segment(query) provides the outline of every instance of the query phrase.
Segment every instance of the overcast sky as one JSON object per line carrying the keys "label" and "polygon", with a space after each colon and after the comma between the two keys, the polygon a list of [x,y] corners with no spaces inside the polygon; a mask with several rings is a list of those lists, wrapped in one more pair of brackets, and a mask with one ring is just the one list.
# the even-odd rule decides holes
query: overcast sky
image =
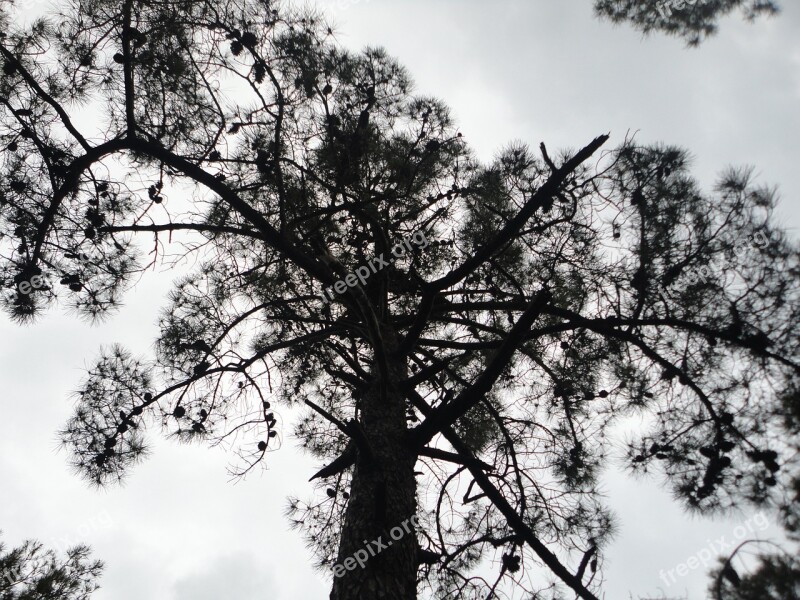
{"label": "overcast sky", "polygon": [[[798,168],[800,153],[800,3],[785,0],[781,17],[749,25],[730,18],[722,22],[720,34],[698,49],[686,50],[680,41],[658,36],[643,39],[638,32],[593,19],[590,0],[477,1],[473,0],[330,0],[321,2],[338,25],[339,41],[352,49],[382,45],[410,69],[419,93],[440,97],[449,104],[466,137],[480,157],[487,159],[511,140],[552,148],[582,146],[598,134],[611,132],[614,145],[634,130],[640,143],[660,141],[687,147],[695,157],[694,172],[707,188],[726,165],[754,165],[760,182],[780,186],[782,223],[797,236],[800,219]],[[269,459],[269,469],[233,484],[225,472],[230,459],[223,450],[163,443],[154,436],[154,455],[133,471],[124,486],[94,491],[67,469],[66,454],[57,451],[56,433],[73,408],[70,395],[100,346],[118,342],[143,355],[151,354],[157,313],[174,273],[155,273],[129,293],[120,314],[95,328],[56,310],[29,328],[0,320],[0,526],[9,545],[32,536],[55,548],[86,541],[107,565],[96,600],[288,600],[327,597],[331,581],[313,570],[301,537],[288,529],[284,511],[288,494],[307,498],[312,492],[307,480],[317,465],[297,453],[291,440]],[[724,536],[732,542],[748,519],[758,536],[776,535],[775,525],[763,530],[753,511],[714,521],[687,518],[655,479],[635,481],[610,473],[606,485],[609,501],[620,516],[620,532],[608,554],[605,595],[609,599],[686,595],[703,599],[707,580],[704,569],[695,569],[667,587],[658,575],[688,560]]]}

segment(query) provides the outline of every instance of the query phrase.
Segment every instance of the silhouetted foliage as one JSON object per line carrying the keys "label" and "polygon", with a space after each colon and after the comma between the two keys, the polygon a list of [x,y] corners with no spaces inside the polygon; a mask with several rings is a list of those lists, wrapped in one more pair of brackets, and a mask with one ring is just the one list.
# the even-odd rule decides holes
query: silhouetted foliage
{"label": "silhouetted foliage", "polygon": [[719,21],[728,14],[738,10],[746,20],[752,21],[761,16],[777,14],[780,5],[771,0],[595,0],[594,8],[597,15],[610,20],[615,23],[629,23],[646,34],[656,31],[683,38],[689,46],[696,46],[717,31]]}
{"label": "silhouetted foliage", "polygon": [[[800,515],[800,478],[795,474],[791,479],[784,496],[779,501],[781,521],[792,549],[788,550],[778,544],[756,540],[748,540],[739,545],[730,556],[721,558],[719,567],[712,572],[709,593],[712,600],[800,600],[800,561],[796,559],[797,545],[800,540]],[[800,451],[800,435],[800,396],[794,391],[781,397],[788,448],[796,454]],[[760,550],[755,568],[744,565],[745,570],[736,570],[741,561],[736,558],[751,547]],[[775,546],[781,551],[776,553]],[[765,545],[770,551],[765,552]]]}
{"label": "silhouetted foliage", "polygon": [[[795,473],[789,482],[779,504],[782,524],[787,535],[791,540],[800,543],[800,474]],[[787,445],[796,455],[800,453],[800,394],[796,388],[785,393],[780,397],[782,413],[784,418],[783,424],[786,434]]]}
{"label": "silhouetted foliage", "polygon": [[764,554],[759,557],[757,566],[752,572],[740,573],[731,565],[730,560],[721,560],[721,566],[712,573],[712,583],[709,588],[710,597],[714,600],[800,600],[800,561],[786,554]]}
{"label": "silhouetted foliage", "polygon": [[0,600],[87,600],[99,587],[96,581],[103,569],[102,562],[89,560],[90,548],[81,545],[67,550],[65,559],[59,559],[54,551],[45,549],[40,543],[33,541],[26,541],[19,547],[7,550],[4,544],[0,541]]}
{"label": "silhouetted foliage", "polygon": [[[8,32],[1,44],[0,147],[4,148],[0,192],[0,272],[10,288],[35,271],[50,284],[27,295],[12,295],[5,307],[14,318],[29,319],[61,297],[82,314],[97,318],[118,306],[122,289],[146,264],[176,261],[164,248],[179,248],[200,266],[177,282],[159,323],[155,357],[138,359],[119,346],[105,350],[78,390],[77,407],[61,436],[80,472],[97,485],[115,481],[146,451],[145,429],[158,426],[179,440],[226,444],[240,456],[232,472],[244,475],[277,449],[290,432],[322,463],[315,499],[290,501],[289,515],[302,527],[321,567],[329,568],[415,514],[421,527],[360,567],[334,580],[332,598],[411,598],[417,591],[441,598],[483,598],[518,586],[532,594],[554,578],[584,599],[595,599],[614,521],[598,490],[598,473],[616,457],[636,473],[662,472],[682,503],[703,512],[778,498],[796,469],[781,432],[784,396],[798,389],[798,249],[774,223],[775,191],[754,184],[749,170],[728,170],[709,194],[690,177],[687,152],[673,146],[640,146],[630,139],[601,154],[607,135],[558,155],[510,144],[486,165],[476,159],[441,101],[413,93],[409,74],[380,48],[351,53],[337,46],[321,15],[257,1],[72,0],[61,13]],[[646,418],[646,429],[633,433],[624,457],[613,456],[609,427],[634,414]],[[382,255],[388,262],[328,300],[321,292]],[[430,241],[389,260],[394,243],[415,233]],[[93,115],[85,134],[76,126],[81,105]],[[477,569],[494,557],[496,578],[488,582]]]}

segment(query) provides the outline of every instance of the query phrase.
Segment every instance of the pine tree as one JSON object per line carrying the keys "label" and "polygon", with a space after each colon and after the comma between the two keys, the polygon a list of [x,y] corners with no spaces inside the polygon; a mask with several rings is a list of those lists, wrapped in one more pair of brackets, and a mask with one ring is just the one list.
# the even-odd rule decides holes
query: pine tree
{"label": "pine tree", "polygon": [[[784,494],[780,499],[780,518],[787,538],[781,545],[767,540],[749,539],[739,544],[729,556],[721,557],[717,568],[712,571],[709,592],[710,600],[800,600],[800,560],[796,559],[800,534],[800,477],[796,473],[789,481]],[[800,450],[800,394],[792,393],[781,397],[785,439],[789,441],[786,449],[797,455]],[[752,567],[740,560],[742,555],[751,554],[753,550],[758,551],[756,566]]]}
{"label": "pine tree", "polygon": [[[334,575],[331,599],[482,598],[528,584],[526,574],[556,595],[567,588],[585,600],[597,599],[603,556],[615,522],[598,492],[598,473],[613,457],[609,429],[627,415],[646,414],[648,426],[629,442],[625,462],[633,472],[661,471],[690,510],[707,512],[770,499],[785,491],[794,466],[780,439],[781,396],[798,390],[798,250],[771,218],[776,192],[754,184],[750,170],[728,170],[709,194],[690,177],[687,151],[667,145],[643,146],[629,139],[610,150],[606,134],[559,154],[511,144],[487,165],[477,160],[441,100],[413,94],[410,75],[381,48],[352,53],[337,46],[322,16],[264,1],[77,0],[25,29],[10,27],[0,46],[0,147],[4,148],[0,189],[0,276],[8,289],[5,310],[25,323],[59,300],[93,320],[115,310],[128,283],[176,249],[201,266],[175,284],[162,317],[154,357],[138,358],[119,345],[105,350],[80,386],[74,414],[61,434],[78,470],[98,486],[118,480],[147,452],[146,430],[160,427],[176,440],[231,444],[239,461],[231,468],[240,476],[263,464],[290,434],[326,466],[314,475],[315,497],[289,500],[290,517],[306,534],[321,569]],[[27,295],[15,290],[35,274],[46,283]]]}
{"label": "pine tree", "polygon": [[721,561],[720,567],[714,571],[709,591],[711,600],[800,600],[800,561],[785,553],[767,553],[759,556],[757,567],[750,573],[740,574],[732,564],[730,557]]}
{"label": "pine tree", "polygon": [[682,38],[690,46],[697,46],[717,31],[718,23],[722,18],[738,9],[747,21],[753,21],[760,17],[774,15],[779,12],[779,5],[772,0],[595,0],[594,9],[596,14],[615,23],[627,22],[647,35],[655,31]]}
{"label": "pine tree", "polygon": [[89,548],[82,545],[66,550],[66,559],[59,560],[54,551],[45,549],[42,544],[28,539],[20,546],[7,551],[5,545],[0,541],[0,600],[87,600],[99,587],[96,582],[103,568],[102,562],[98,561],[91,562],[89,558]]}

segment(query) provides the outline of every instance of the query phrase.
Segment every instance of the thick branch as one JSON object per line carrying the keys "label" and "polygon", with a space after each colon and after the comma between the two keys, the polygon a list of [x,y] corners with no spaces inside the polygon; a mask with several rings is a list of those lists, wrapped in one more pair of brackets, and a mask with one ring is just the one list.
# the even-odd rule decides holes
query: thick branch
{"label": "thick branch", "polygon": [[195,224],[191,223],[168,223],[164,224],[142,225],[101,226],[97,230],[102,233],[137,232],[170,232],[180,230],[188,230],[201,232],[220,233],[227,233],[260,239],[262,238],[256,231],[228,226]]}
{"label": "thick branch", "polygon": [[[464,458],[458,454],[432,447],[425,446],[419,450],[419,455],[456,464],[465,465]],[[493,466],[478,459],[475,459],[475,466],[487,471],[493,471]]]}
{"label": "thick branch", "polygon": [[[476,466],[477,459],[469,448],[454,431],[450,426],[443,427],[442,434],[463,459],[465,465],[488,498],[505,517],[509,526],[525,541],[548,568],[584,600],[600,600],[580,582],[559,560],[536,536],[532,529],[526,524],[524,520],[509,503],[498,489],[493,485],[484,471]],[[431,415],[434,411],[416,391],[410,388],[404,388],[407,396],[413,405],[424,414]]]}
{"label": "thick branch", "polygon": [[452,401],[435,409],[420,425],[410,432],[411,444],[417,447],[427,444],[436,434],[452,424],[480,401],[490,390],[510,362],[518,347],[519,343],[523,340],[551,297],[551,292],[546,288],[542,288],[509,333],[486,368],[470,387],[464,390]]}
{"label": "thick branch", "polygon": [[332,284],[336,281],[332,274],[319,262],[306,254],[291,241],[275,229],[264,217],[261,213],[240,197],[237,193],[204,169],[190,161],[173,153],[158,143],[136,139],[129,142],[130,149],[154,158],[175,169],[214,192],[227,202],[238,212],[252,223],[262,235],[265,242],[281,253],[305,271],[323,283]]}
{"label": "thick branch", "polygon": [[92,148],[86,140],[74,126],[69,116],[62,106],[49,94],[39,85],[33,77],[15,57],[0,43],[0,53],[9,63],[14,64],[18,72],[26,82],[36,93],[40,98],[54,109],[61,119],[64,126],[69,132],[87,152]]}
{"label": "thick branch", "polygon": [[505,245],[513,239],[537,210],[547,202],[557,191],[566,178],[608,140],[609,135],[603,135],[596,138],[585,147],[579,151],[559,169],[555,171],[525,204],[521,210],[502,228],[494,238],[481,247],[479,251],[457,268],[429,285],[432,290],[443,290],[453,285],[468,275]]}
{"label": "thick branch", "polygon": [[538,208],[546,204],[558,190],[566,178],[608,140],[609,135],[603,135],[596,138],[552,174],[525,204],[521,210],[501,229],[495,237],[484,245],[470,258],[457,268],[439,279],[424,286],[423,298],[414,322],[409,331],[401,343],[398,354],[405,355],[411,350],[427,324],[429,316],[437,297],[437,293],[450,287],[463,279],[517,236]]}

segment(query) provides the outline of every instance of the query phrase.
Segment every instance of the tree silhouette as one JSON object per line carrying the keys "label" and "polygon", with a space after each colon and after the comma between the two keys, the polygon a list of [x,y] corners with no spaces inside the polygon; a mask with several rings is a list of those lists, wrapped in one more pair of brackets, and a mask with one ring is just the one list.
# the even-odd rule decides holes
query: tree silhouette
{"label": "tree silhouette", "polygon": [[697,46],[717,31],[719,19],[738,9],[747,21],[753,21],[761,16],[777,14],[780,6],[772,0],[595,0],[594,9],[596,14],[615,23],[629,22],[632,26],[647,34],[656,31],[679,37],[685,40],[689,46]]}
{"label": "tree silhouette", "polygon": [[[788,485],[780,505],[781,522],[789,541],[795,545],[793,554],[774,542],[754,539],[746,540],[737,546],[729,556],[720,558],[718,567],[711,574],[709,593],[711,600],[800,600],[800,562],[797,558],[797,544],[800,540],[800,478],[795,474]],[[787,449],[797,454],[800,449],[800,398],[797,393],[783,396],[783,426],[788,440]],[[754,548],[761,551],[758,555],[755,568],[742,571],[735,559]]]}
{"label": "tree silhouette", "polygon": [[[321,463],[314,499],[289,501],[290,519],[306,533],[319,567],[335,574],[331,598],[470,598],[568,588],[585,600],[598,598],[603,555],[615,522],[598,493],[598,473],[614,456],[609,428],[630,415],[646,415],[647,427],[630,440],[621,460],[634,472],[661,471],[688,508],[704,512],[773,499],[785,490],[792,464],[779,435],[783,395],[798,393],[798,251],[771,219],[775,191],[755,185],[748,170],[728,170],[711,193],[703,193],[689,174],[687,152],[672,146],[642,146],[628,139],[611,151],[603,134],[577,150],[551,154],[512,144],[487,165],[476,159],[441,101],[413,93],[408,73],[380,48],[353,54],[337,46],[322,16],[261,1],[76,0],[26,29],[10,26],[0,46],[3,75],[0,92],[2,276],[9,291],[4,308],[23,323],[61,299],[80,314],[97,320],[116,308],[127,284],[151,265],[190,257],[201,266],[177,282],[162,317],[154,358],[137,358],[119,345],[105,349],[79,389],[75,413],[61,434],[77,469],[96,485],[114,482],[147,452],[145,429],[159,427],[176,440],[226,444],[239,458],[231,469],[241,476],[258,465],[292,432]],[[24,295],[16,287],[36,274],[46,283]],[[370,547],[363,567],[347,560]],[[414,518],[416,530],[394,535]]]}
{"label": "tree silhouette", "polygon": [[89,561],[89,548],[81,545],[67,550],[65,560],[60,561],[53,550],[45,550],[41,543],[29,540],[18,547],[7,551],[5,545],[0,541],[0,600],[87,600],[98,587],[96,580],[104,567],[101,561]]}
{"label": "tree silhouette", "polygon": [[709,589],[710,597],[716,600],[800,600],[800,562],[790,555],[781,553],[759,555],[757,568],[749,574],[740,574],[731,564],[731,557],[722,560],[719,568],[714,571]]}

